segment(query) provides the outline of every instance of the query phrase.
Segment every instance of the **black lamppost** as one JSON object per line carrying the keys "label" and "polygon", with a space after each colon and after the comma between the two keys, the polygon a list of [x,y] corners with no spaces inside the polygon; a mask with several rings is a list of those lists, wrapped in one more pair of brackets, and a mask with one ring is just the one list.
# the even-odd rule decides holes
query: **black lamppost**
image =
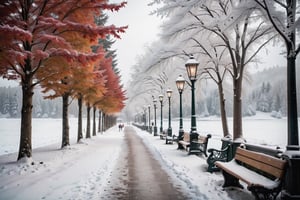
{"label": "black lamppost", "polygon": [[169,139],[170,140],[172,141],[172,135],[171,120],[171,99],[172,91],[173,90],[169,89],[165,92],[167,92],[168,101],[169,105],[169,109],[168,124],[168,128],[166,140],[166,142],[167,144]]}
{"label": "black lamppost", "polygon": [[195,143],[193,145],[193,141],[197,141],[198,140],[198,136],[196,123],[195,104],[195,83],[197,79],[197,71],[199,63],[199,62],[195,60],[195,59],[192,54],[189,59],[186,63],[185,65],[189,79],[190,79],[191,85],[192,96],[191,101],[191,122],[190,141],[190,153],[193,149],[197,149],[197,147]]}
{"label": "black lamppost", "polygon": [[[179,75],[179,76],[176,80],[176,84],[180,97],[180,106],[179,113],[180,117],[179,124],[179,130],[178,141],[180,140],[183,140],[184,130],[183,131],[183,126],[182,109],[182,93],[184,89],[185,81],[185,79],[181,76],[183,75]],[[178,143],[178,149],[181,149],[182,147],[179,142]]]}
{"label": "black lamppost", "polygon": [[161,112],[160,115],[161,113],[160,118],[160,133],[162,136],[163,132],[163,95],[159,95],[159,99],[161,107]]}
{"label": "black lamppost", "polygon": [[144,122],[143,130],[147,130],[147,115],[146,117],[147,113],[147,108],[145,105],[143,108],[144,113],[143,114],[143,124]]}
{"label": "black lamppost", "polygon": [[157,132],[156,115],[156,111],[157,107],[156,106],[157,100],[155,99],[153,100],[154,108],[154,136],[157,136],[158,135]]}
{"label": "black lamppost", "polygon": [[150,115],[150,107],[152,106],[148,105],[148,131],[151,135],[152,130],[151,129],[151,123],[150,120],[151,122]]}

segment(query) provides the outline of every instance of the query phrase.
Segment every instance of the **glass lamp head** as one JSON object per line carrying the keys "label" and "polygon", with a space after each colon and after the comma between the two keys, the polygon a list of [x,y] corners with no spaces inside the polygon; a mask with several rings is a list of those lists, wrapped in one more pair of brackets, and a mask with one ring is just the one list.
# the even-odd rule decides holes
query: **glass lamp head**
{"label": "glass lamp head", "polygon": [[159,95],[159,101],[162,102],[163,100],[163,95],[161,95],[163,94]]}
{"label": "glass lamp head", "polygon": [[170,98],[172,94],[172,90],[170,89],[169,89],[165,92],[167,92],[167,96]]}
{"label": "glass lamp head", "polygon": [[197,71],[199,63],[193,56],[192,54],[189,59],[186,63],[185,65],[189,79],[192,80],[196,80],[197,76]]}
{"label": "glass lamp head", "polygon": [[185,83],[185,79],[181,76],[183,75],[179,75],[179,76],[176,80],[176,85],[179,92],[179,93],[183,92]]}

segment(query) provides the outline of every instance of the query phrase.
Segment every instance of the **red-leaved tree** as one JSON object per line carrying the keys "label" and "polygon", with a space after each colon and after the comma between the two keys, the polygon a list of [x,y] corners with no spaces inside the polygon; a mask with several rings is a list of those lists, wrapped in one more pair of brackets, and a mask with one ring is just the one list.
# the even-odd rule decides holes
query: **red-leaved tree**
{"label": "red-leaved tree", "polygon": [[[104,26],[96,26],[93,21],[88,20],[84,21],[74,15],[86,13],[84,15],[99,15],[101,10],[108,9],[116,11],[125,5],[125,3],[117,4],[108,4],[106,0],[71,0],[67,1],[63,0],[38,0],[34,1],[28,0],[20,1],[2,0],[0,4],[0,76],[8,79],[19,80],[22,89],[21,132],[18,159],[32,156],[32,145],[31,141],[32,129],[32,100],[34,87],[44,81],[49,77],[60,72],[56,71],[51,71],[43,77],[37,78],[36,74],[41,70],[47,69],[49,63],[55,63],[59,66],[63,65],[67,68],[71,64],[78,63],[83,65],[88,62],[97,58],[97,54],[87,50],[82,51],[82,49],[76,47],[76,38],[80,42],[79,38],[87,38],[92,42],[97,40],[100,37],[105,37],[108,33],[118,38],[120,32],[124,32],[126,27]],[[70,39],[71,36],[75,38]]]}

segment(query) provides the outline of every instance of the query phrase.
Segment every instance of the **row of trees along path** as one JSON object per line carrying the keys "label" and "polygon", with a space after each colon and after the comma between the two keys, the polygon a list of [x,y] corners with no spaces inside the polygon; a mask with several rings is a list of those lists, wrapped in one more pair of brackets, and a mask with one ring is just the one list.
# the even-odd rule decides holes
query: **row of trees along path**
{"label": "row of trees along path", "polygon": [[98,45],[99,39],[105,39],[110,35],[119,38],[121,33],[125,31],[126,27],[105,26],[101,20],[104,10],[116,11],[125,6],[125,2],[118,4],[110,4],[104,0],[77,0],[63,1],[49,0],[33,1],[29,0],[19,1],[3,0],[0,4],[0,77],[19,81],[22,88],[21,132],[18,159],[32,156],[32,144],[31,140],[32,128],[32,99],[35,87],[39,85],[49,98],[61,97],[63,101],[63,134],[62,147],[69,145],[68,133],[69,129],[68,118],[68,111],[69,97],[78,99],[80,105],[83,101],[89,108],[93,107],[107,114],[118,112],[123,108],[125,97],[124,92],[120,84],[119,77],[114,71],[112,58],[103,47]]}
{"label": "row of trees along path", "polygon": [[[136,66],[138,69],[137,77],[152,76],[148,73],[155,72],[155,68],[160,70],[169,66],[178,66],[182,65],[182,60],[187,60],[187,55],[191,53],[202,63],[198,73],[198,79],[205,79],[210,78],[217,84],[220,101],[220,111],[222,122],[224,136],[229,134],[225,105],[224,86],[228,78],[232,81],[233,115],[233,139],[243,138],[242,112],[243,82],[250,64],[257,61],[257,55],[263,49],[272,41],[276,41],[281,40],[285,45],[284,51],[287,59],[287,84],[288,146],[298,145],[298,136],[296,76],[296,58],[300,51],[300,47],[299,42],[296,42],[296,37],[299,30],[299,1],[291,0],[282,1],[264,0],[242,0],[238,1],[224,0],[204,0],[200,1],[196,0],[192,1],[178,0],[179,1],[168,0],[162,1],[154,0],[149,4],[156,4],[158,7],[153,13],[167,19],[162,27],[161,40],[153,44],[153,49],[150,49]],[[145,84],[136,84],[133,79],[132,85],[136,92],[139,86],[145,91],[146,86],[153,96],[153,91],[163,93],[163,90],[160,91],[156,88],[164,86],[163,82],[153,82],[151,89],[144,77]],[[176,69],[172,68],[172,72],[169,73],[169,78]],[[152,73],[153,80],[157,75]],[[141,94],[139,98],[145,98]],[[141,73],[142,68],[145,73]],[[136,96],[140,95],[135,92]]]}

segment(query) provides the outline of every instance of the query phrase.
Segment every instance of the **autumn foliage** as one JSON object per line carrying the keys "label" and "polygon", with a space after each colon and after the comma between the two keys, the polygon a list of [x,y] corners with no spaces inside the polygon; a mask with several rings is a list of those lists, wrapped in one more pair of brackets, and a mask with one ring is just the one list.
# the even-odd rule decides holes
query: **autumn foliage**
{"label": "autumn foliage", "polygon": [[103,59],[99,64],[99,66],[104,68],[105,69],[103,73],[104,76],[107,81],[105,83],[105,88],[109,88],[108,89],[104,96],[94,102],[95,106],[99,109],[103,111],[108,114],[112,114],[121,111],[124,106],[124,101],[126,100],[124,91],[122,89],[119,83],[120,83],[119,76],[116,75],[113,70],[110,66],[112,65],[112,59],[110,58],[108,59]]}
{"label": "autumn foliage", "polygon": [[[114,25],[104,26],[95,25],[94,19],[106,10],[117,11],[127,3],[114,4],[110,4],[105,0],[37,0],[33,1],[29,0],[21,1],[2,0],[0,4],[0,76],[4,78],[11,79],[19,81],[23,92],[21,119],[21,133],[19,154],[18,159],[25,157],[31,157],[31,121],[33,89],[36,85],[40,85],[48,93],[48,97],[53,98],[67,94],[74,98],[80,93],[86,96],[84,100],[96,102],[106,98],[106,94],[113,98],[109,91],[110,83],[112,75],[106,75],[110,69],[109,63],[105,57],[105,52],[102,48],[96,52],[92,51],[91,46],[96,44],[99,38],[105,38],[108,34],[120,39],[120,33],[124,32],[127,27],[115,27]],[[119,94],[115,94],[114,99],[116,104],[111,101],[112,109],[106,108],[110,113],[111,111],[118,112],[122,108],[121,103],[125,98]],[[117,88],[120,83],[113,79],[114,87]],[[99,63],[103,64],[99,69]],[[104,106],[109,107],[107,102]]]}

